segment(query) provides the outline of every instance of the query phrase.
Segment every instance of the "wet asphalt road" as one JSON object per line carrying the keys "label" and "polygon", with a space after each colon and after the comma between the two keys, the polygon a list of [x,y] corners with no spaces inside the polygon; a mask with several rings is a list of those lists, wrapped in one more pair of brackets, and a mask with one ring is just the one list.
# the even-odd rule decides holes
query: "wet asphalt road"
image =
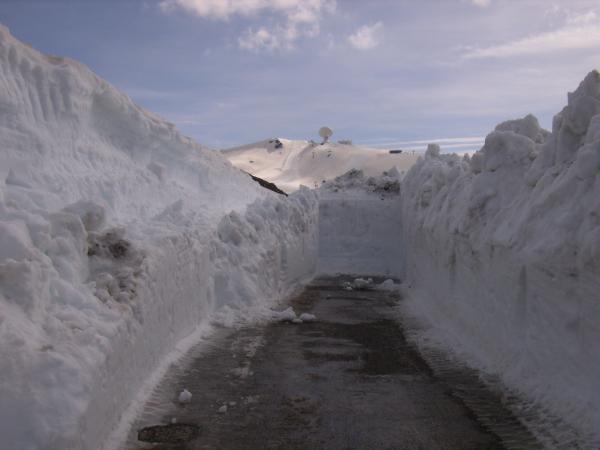
{"label": "wet asphalt road", "polygon": [[[406,341],[403,330],[394,316],[395,307],[401,299],[381,291],[346,291],[340,288],[341,279],[323,279],[316,281],[291,303],[297,312],[311,312],[317,316],[318,322],[301,324],[275,323],[223,333],[215,338],[210,348],[203,348],[179,366],[172,369],[149,402],[133,429],[126,449],[182,450],[221,449],[469,449],[537,448],[535,441],[493,394],[478,394],[477,404],[483,403],[485,421],[466,404],[452,387],[457,385],[434,373],[411,344]],[[192,402],[183,406],[176,401],[177,395],[184,387],[193,393]],[[158,429],[145,429],[140,436],[156,443],[139,443],[137,431],[149,426],[171,423],[173,417],[177,424]],[[489,423],[512,427],[507,439],[491,429]],[[459,375],[461,386],[477,383],[471,374]],[[477,393],[486,389],[477,385]]]}

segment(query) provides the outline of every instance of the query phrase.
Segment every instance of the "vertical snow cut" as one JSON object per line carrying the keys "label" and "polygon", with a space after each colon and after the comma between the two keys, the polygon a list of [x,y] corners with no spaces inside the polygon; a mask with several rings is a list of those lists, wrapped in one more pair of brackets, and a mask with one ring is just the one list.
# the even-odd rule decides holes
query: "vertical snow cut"
{"label": "vertical snow cut", "polygon": [[362,171],[354,169],[322,185],[320,189],[319,214],[319,253],[318,272],[329,275],[340,273],[344,274],[398,276],[402,270],[402,259],[401,242],[399,238],[401,226],[400,173],[393,168],[378,177],[366,177]]}

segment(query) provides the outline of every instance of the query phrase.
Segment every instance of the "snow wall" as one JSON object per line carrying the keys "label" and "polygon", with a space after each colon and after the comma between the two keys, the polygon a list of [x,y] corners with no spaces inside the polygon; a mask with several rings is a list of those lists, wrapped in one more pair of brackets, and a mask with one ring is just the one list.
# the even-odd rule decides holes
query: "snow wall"
{"label": "snow wall", "polygon": [[146,111],[82,65],[68,59],[46,56],[13,38],[5,27],[0,26],[0,374],[0,447],[15,450],[99,450],[142,384],[181,340],[192,333],[209,332],[211,323],[228,325],[269,316],[269,308],[313,275],[316,263],[318,201],[314,192],[304,189],[287,198],[264,189],[217,154],[180,135],[172,125]]}
{"label": "snow wall", "polygon": [[600,427],[600,352],[597,347],[600,340],[600,74],[593,70],[568,98],[568,105],[554,118],[552,134],[541,129],[533,116],[500,124],[486,139],[484,147],[470,158],[439,154],[439,148],[431,145],[426,154],[407,174],[402,184],[403,232],[407,282],[412,286],[407,301],[407,308],[431,326],[428,337],[453,348],[485,371],[500,375],[505,383],[567,421],[597,444]]}
{"label": "snow wall", "polygon": [[361,170],[352,170],[323,185],[319,190],[319,244],[318,273],[328,275],[340,274],[398,276],[402,271],[402,244],[399,237],[402,224],[401,220],[399,172],[395,171],[388,176],[366,177]]}

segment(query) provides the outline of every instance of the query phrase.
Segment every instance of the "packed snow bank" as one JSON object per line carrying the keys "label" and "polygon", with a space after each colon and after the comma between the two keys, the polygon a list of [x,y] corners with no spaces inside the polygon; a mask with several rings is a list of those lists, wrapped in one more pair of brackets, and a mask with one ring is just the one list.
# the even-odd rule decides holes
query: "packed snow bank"
{"label": "packed snow bank", "polygon": [[401,242],[400,237],[401,219],[400,185],[398,172],[394,170],[379,177],[366,177],[360,170],[353,170],[323,185],[319,190],[320,197],[319,206],[319,250],[318,273],[331,275],[337,273],[397,276],[402,270]]}
{"label": "packed snow bank", "polygon": [[336,143],[317,144],[306,141],[294,141],[283,139],[261,141],[256,143],[230,149],[223,150],[223,154],[237,167],[247,172],[265,179],[276,184],[282,189],[288,192],[298,189],[300,185],[312,187],[318,187],[325,181],[330,181],[352,169],[358,169],[368,176],[378,176],[385,170],[395,167],[398,173],[404,172],[416,162],[418,156],[411,153],[392,154],[387,150],[376,149]]}
{"label": "packed snow bank", "polygon": [[214,321],[229,325],[237,320],[269,313],[268,308],[314,272],[317,240],[317,197],[306,188],[287,198],[265,190],[215,152],[211,152],[179,134],[172,125],[133,104],[130,99],[74,61],[43,55],[16,40],[0,25],[0,433],[3,449],[100,449],[142,382],[179,340]]}
{"label": "packed snow bank", "polygon": [[431,336],[439,342],[453,345],[475,364],[502,377],[505,383],[562,417],[588,437],[596,448],[600,438],[600,353],[597,348],[600,341],[600,73],[593,71],[568,98],[568,105],[555,117],[551,134],[541,129],[533,116],[501,124],[486,139],[484,147],[470,158],[440,155],[435,145],[406,175],[402,185],[404,246],[407,279],[414,287],[406,304],[410,311],[432,324]]}

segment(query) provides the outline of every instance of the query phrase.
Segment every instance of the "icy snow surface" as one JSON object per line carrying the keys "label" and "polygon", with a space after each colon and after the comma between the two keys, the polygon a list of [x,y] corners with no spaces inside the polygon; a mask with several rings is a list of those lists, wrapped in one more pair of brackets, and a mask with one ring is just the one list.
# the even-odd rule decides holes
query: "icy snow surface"
{"label": "icy snow surface", "polygon": [[397,154],[391,154],[386,150],[361,147],[336,143],[316,144],[306,141],[295,141],[283,139],[278,139],[282,146],[276,149],[275,140],[267,140],[222,151],[224,155],[237,167],[249,173],[274,183],[280,188],[287,192],[292,192],[302,185],[310,187],[318,187],[325,181],[330,181],[352,169],[361,169],[366,176],[379,176],[383,172],[391,169],[398,175],[410,168],[416,161],[418,156],[408,152]]}
{"label": "icy snow surface", "polygon": [[208,329],[211,321],[232,326],[242,318],[267,317],[270,306],[312,275],[315,266],[317,229],[317,199],[313,192],[303,189],[286,199],[260,187],[221,156],[180,135],[172,125],[133,104],[131,100],[76,61],[43,55],[12,37],[6,28],[0,26],[0,375],[0,447],[10,449],[99,450],[144,381],[175,346],[190,333]]}
{"label": "icy snow surface", "polygon": [[[486,139],[484,147],[470,158],[441,155],[434,146],[406,175],[402,184],[403,245],[406,264],[406,281],[412,285],[406,304],[410,312],[430,324],[429,335],[423,339],[451,347],[472,363],[490,373],[499,375],[506,384],[569,423],[581,433],[582,448],[598,448],[600,444],[600,352],[597,347],[600,340],[600,74],[593,70],[568,98],[568,105],[554,118],[552,134],[540,129],[534,116],[501,124]],[[552,447],[565,448],[559,443],[566,437],[553,435],[551,423],[547,428],[546,443]]]}

